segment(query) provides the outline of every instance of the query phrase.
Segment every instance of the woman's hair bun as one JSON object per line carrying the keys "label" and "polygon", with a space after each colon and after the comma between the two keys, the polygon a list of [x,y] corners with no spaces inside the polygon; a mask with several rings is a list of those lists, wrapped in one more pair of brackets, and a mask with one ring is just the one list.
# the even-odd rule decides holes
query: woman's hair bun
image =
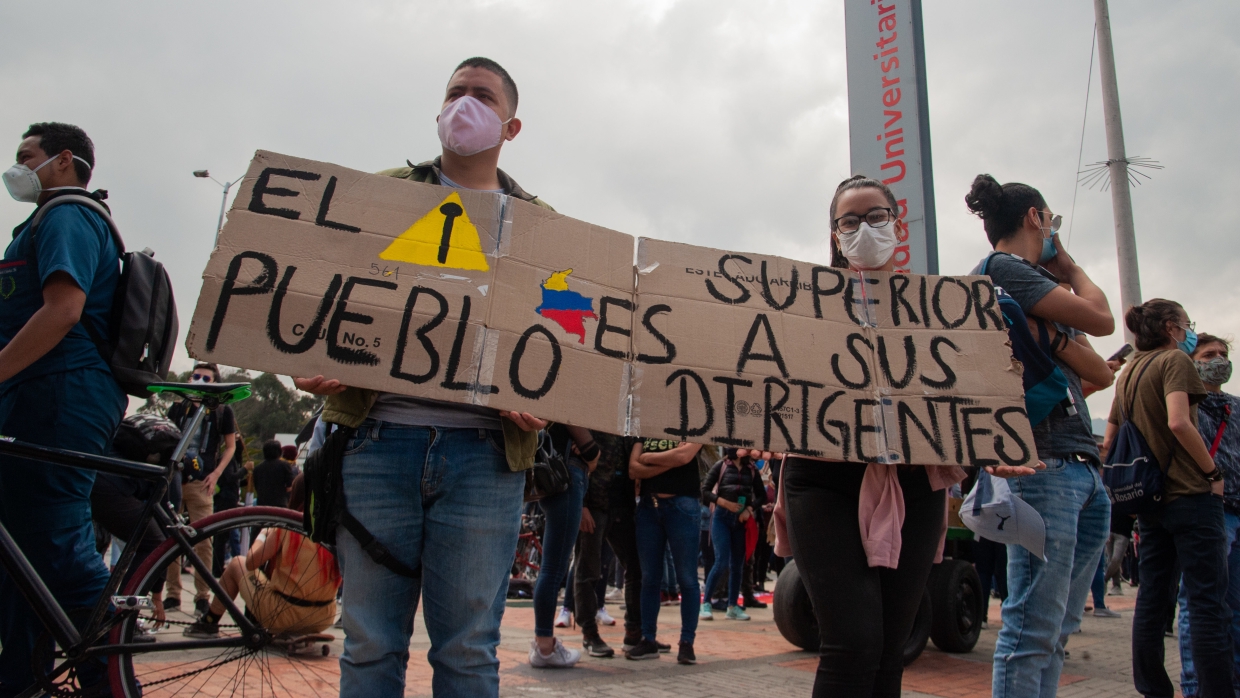
{"label": "woman's hair bun", "polygon": [[988,217],[998,212],[1002,206],[1004,195],[1003,189],[999,182],[989,174],[979,174],[972,183],[971,189],[964,199],[970,211],[984,218]]}

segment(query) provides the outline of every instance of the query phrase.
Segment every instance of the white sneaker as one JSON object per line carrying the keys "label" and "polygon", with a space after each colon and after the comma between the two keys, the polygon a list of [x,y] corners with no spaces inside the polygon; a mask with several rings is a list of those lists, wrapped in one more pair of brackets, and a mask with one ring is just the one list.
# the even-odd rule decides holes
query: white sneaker
{"label": "white sneaker", "polygon": [[568,628],[571,622],[571,611],[566,607],[561,607],[554,623],[554,627],[561,628]]}
{"label": "white sneaker", "polygon": [[614,601],[623,598],[624,592],[623,588],[618,587],[614,587],[609,589],[605,595],[605,599]]}
{"label": "white sneaker", "polygon": [[596,623],[600,625],[612,626],[616,626],[616,620],[612,617],[610,615],[604,607],[600,607],[596,614]]}
{"label": "white sneaker", "polygon": [[581,656],[580,651],[570,649],[564,646],[557,637],[551,655],[544,655],[539,651],[536,640],[531,640],[531,649],[529,655],[529,662],[532,667],[539,668],[568,668],[574,666],[579,660]]}
{"label": "white sneaker", "polygon": [[1096,608],[1093,612],[1094,617],[1109,618],[1121,618],[1122,614],[1107,608]]}

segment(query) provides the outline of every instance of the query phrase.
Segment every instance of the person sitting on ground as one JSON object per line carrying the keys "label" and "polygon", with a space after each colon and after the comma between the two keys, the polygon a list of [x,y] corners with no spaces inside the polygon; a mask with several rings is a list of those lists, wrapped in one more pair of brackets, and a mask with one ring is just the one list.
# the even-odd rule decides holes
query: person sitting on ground
{"label": "person sitting on ground", "polygon": [[[289,635],[308,635],[322,632],[333,623],[336,613],[336,595],[341,583],[341,575],[332,553],[298,533],[271,527],[260,534],[247,555],[231,558],[219,582],[231,600],[240,594],[248,611],[271,633]],[[183,632],[187,637],[212,638],[219,635],[219,623],[227,610],[218,596],[212,599],[208,612]],[[299,511],[304,505],[304,477],[299,475],[294,483],[290,506]]]}

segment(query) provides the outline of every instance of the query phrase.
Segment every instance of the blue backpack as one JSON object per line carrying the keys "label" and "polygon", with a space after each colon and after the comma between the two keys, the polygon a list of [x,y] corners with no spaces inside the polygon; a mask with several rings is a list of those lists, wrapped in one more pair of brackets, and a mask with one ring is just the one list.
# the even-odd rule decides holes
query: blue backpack
{"label": "blue backpack", "polygon": [[[1105,460],[1102,471],[1103,482],[1112,501],[1112,515],[1143,515],[1157,512],[1163,500],[1163,471],[1142,433],[1130,418],[1135,402],[1138,383],[1157,354],[1148,359],[1130,385],[1125,384],[1125,392],[1131,391],[1131,397],[1117,394],[1115,399],[1119,401],[1121,422]],[[1167,460],[1169,466],[1176,448],[1173,441],[1172,453]]]}
{"label": "blue backpack", "polygon": [[[1069,391],[1069,385],[1066,377],[1050,356],[1049,336],[1044,324],[1039,320],[1039,337],[1036,341],[1029,329],[1026,316],[1018,302],[999,286],[995,286],[996,297],[1007,326],[1013,355],[1024,366],[1022,374],[1026,411],[1031,426],[1035,426],[1044,420],[1057,406],[1061,406],[1069,416],[1076,413]],[[982,261],[978,274],[985,274],[989,262],[998,252],[993,252]]]}

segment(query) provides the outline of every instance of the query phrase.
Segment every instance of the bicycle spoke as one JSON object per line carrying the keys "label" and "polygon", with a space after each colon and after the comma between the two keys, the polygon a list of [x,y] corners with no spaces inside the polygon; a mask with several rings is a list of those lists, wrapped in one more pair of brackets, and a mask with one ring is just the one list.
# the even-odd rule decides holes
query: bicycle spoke
{"label": "bicycle spoke", "polygon": [[[301,545],[308,544],[289,537],[281,541],[275,581],[248,572],[249,579],[242,580],[243,593],[235,598],[236,607],[256,619],[269,638],[261,648],[243,646],[153,652],[136,645],[114,659],[128,698],[217,698],[221,696],[303,696],[336,695],[339,681],[339,663],[318,654],[319,644],[309,639],[296,646],[275,644],[280,631],[268,629],[264,622],[284,623],[284,627],[317,628],[336,619],[325,607],[334,609],[335,581],[321,574],[317,555],[301,554]],[[228,536],[231,530],[255,527],[268,529],[268,535],[302,534],[300,517],[247,514],[243,508],[203,526],[188,542],[193,545],[217,536]],[[152,563],[134,590],[140,594],[152,591],[172,557],[181,555],[183,550],[176,547],[164,550]],[[181,641],[181,630],[194,623],[169,617],[155,637],[156,643]],[[130,642],[140,619],[153,625],[153,616],[146,612],[125,617],[118,633],[121,642]],[[235,623],[220,623],[221,637],[238,637],[240,631]],[[318,599],[327,599],[324,607],[314,606]],[[307,601],[310,605],[292,602],[289,597]]]}

